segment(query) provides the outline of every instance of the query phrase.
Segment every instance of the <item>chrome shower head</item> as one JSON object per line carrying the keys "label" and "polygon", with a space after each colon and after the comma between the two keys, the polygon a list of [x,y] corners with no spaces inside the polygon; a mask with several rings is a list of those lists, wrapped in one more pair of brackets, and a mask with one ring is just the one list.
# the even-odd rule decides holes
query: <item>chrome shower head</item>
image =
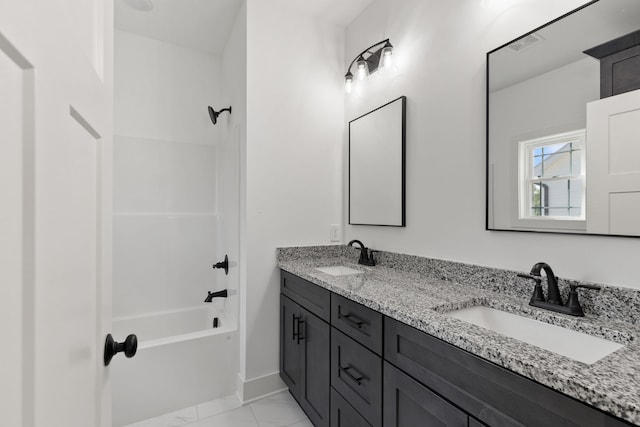
{"label": "chrome shower head", "polygon": [[217,123],[217,119],[219,115],[223,112],[228,111],[231,115],[232,111],[232,107],[230,106],[221,110],[217,112],[210,106],[208,106],[208,110],[211,120],[214,125]]}

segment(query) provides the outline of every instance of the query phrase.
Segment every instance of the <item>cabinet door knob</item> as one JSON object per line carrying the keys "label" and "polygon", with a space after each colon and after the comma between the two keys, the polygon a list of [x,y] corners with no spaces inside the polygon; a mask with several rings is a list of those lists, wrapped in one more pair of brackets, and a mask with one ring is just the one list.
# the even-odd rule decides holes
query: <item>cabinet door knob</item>
{"label": "cabinet door knob", "polygon": [[137,339],[136,335],[132,334],[128,335],[124,342],[119,343],[114,340],[111,334],[108,334],[105,341],[104,358],[104,365],[107,366],[109,365],[114,355],[120,352],[124,352],[125,355],[128,359],[136,355],[137,349]]}

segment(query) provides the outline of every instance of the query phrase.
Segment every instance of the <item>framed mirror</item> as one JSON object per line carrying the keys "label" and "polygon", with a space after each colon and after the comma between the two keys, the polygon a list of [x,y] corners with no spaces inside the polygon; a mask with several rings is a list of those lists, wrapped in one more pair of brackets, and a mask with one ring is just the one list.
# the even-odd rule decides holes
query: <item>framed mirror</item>
{"label": "framed mirror", "polygon": [[531,231],[630,236],[640,236],[640,0],[597,0],[589,3],[488,53],[487,62],[487,181],[486,229],[491,230]]}
{"label": "framed mirror", "polygon": [[349,122],[349,225],[372,225],[405,227],[405,181],[406,121],[406,96],[401,97]]}

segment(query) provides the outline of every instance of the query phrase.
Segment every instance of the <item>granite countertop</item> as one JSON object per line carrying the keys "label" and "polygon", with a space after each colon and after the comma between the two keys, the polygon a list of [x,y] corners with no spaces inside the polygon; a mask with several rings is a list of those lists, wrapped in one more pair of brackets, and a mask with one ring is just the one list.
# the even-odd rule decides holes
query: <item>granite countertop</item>
{"label": "granite countertop", "polygon": [[[483,358],[632,423],[640,425],[640,327],[636,324],[591,316],[579,318],[530,307],[526,298],[512,296],[468,284],[428,277],[423,274],[383,266],[367,267],[356,264],[354,257],[321,257],[309,257],[279,258],[278,266],[282,269],[436,337]],[[618,342],[624,347],[592,364],[588,365],[457,319],[445,316],[444,312],[476,305],[482,305],[536,319]],[[320,272],[316,267],[341,265],[360,270],[362,274],[334,276]]]}

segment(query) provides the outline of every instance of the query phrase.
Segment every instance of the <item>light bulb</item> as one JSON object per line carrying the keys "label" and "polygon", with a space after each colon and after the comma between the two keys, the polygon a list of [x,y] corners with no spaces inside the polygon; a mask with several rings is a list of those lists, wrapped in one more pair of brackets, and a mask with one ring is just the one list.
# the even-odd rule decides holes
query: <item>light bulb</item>
{"label": "light bulb", "polygon": [[390,51],[385,51],[387,52],[383,52],[382,61],[382,66],[386,68],[386,67],[390,67],[392,63],[392,52]]}
{"label": "light bulb", "polygon": [[387,41],[380,54],[380,59],[379,68],[384,69],[390,67],[392,63],[392,60],[393,46]]}
{"label": "light bulb", "polygon": [[368,70],[368,66],[367,62],[362,55],[360,57],[357,62],[357,75],[359,80],[363,80],[365,78],[369,71]]}
{"label": "light bulb", "polygon": [[349,70],[348,72],[345,76],[345,85],[346,91],[347,93],[351,93],[353,80],[353,76],[351,72]]}

